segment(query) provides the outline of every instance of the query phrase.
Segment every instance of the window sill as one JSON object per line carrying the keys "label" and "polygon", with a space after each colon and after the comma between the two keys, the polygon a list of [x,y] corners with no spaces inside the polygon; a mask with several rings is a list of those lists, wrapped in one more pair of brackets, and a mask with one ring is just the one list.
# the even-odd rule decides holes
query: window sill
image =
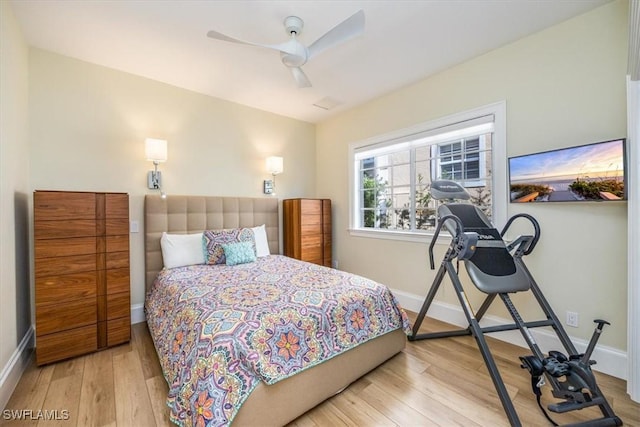
{"label": "window sill", "polygon": [[[430,244],[434,235],[433,233],[420,233],[404,231],[388,230],[381,230],[363,229],[357,228],[359,229],[349,229],[350,236],[357,237],[372,238],[376,239],[404,241],[420,243],[426,244]],[[449,244],[451,240],[449,233],[443,230],[438,237],[437,244]]]}

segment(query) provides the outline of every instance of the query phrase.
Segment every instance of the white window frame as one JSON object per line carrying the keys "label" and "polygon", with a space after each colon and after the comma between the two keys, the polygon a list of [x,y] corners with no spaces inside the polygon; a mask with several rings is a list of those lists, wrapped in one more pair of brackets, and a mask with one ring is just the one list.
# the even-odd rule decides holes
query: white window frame
{"label": "white window frame", "polygon": [[358,194],[359,176],[355,166],[356,152],[368,147],[372,149],[383,151],[385,147],[413,139],[418,134],[431,134],[435,135],[446,132],[447,128],[455,128],[457,124],[472,121],[484,116],[493,115],[492,166],[492,222],[499,228],[506,224],[508,198],[506,137],[506,100],[494,103],[444,117],[407,128],[355,142],[349,143],[349,230],[350,236],[422,242],[429,242],[434,233],[358,227],[360,211],[356,198]]}

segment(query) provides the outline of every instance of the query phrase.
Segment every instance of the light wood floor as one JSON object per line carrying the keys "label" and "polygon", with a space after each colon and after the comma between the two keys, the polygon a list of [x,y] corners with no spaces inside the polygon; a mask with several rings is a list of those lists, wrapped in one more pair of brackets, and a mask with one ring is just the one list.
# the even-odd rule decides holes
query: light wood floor
{"label": "light wood floor", "polygon": [[[343,425],[352,426],[508,426],[508,422],[473,338],[462,337],[408,343],[404,351],[351,385],[341,393],[326,401],[291,423],[292,427],[337,426]],[[132,342],[115,348],[39,368],[32,362],[20,381],[5,410],[57,410],[60,418],[64,418],[64,410],[68,411],[69,420],[47,421],[6,421],[4,410],[0,421],[3,425],[30,426],[63,425],[137,427],[170,425],[165,399],[168,392],[146,323],[132,325]],[[494,356],[521,420],[525,426],[550,425],[543,417],[531,391],[529,374],[519,367],[519,355],[527,354],[526,350],[496,340],[488,339]],[[631,401],[626,395],[626,382],[598,373],[598,383],[619,417],[629,426],[640,426],[640,405]],[[601,417],[594,407],[568,414],[551,414],[561,424]],[[428,330],[442,328],[444,324],[428,319]],[[547,386],[542,402],[553,402]]]}

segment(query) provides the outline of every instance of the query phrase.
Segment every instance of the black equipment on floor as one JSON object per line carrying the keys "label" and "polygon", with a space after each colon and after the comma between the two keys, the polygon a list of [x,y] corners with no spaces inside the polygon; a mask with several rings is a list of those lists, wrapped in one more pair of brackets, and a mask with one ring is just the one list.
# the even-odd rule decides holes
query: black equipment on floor
{"label": "black equipment on floor", "polygon": [[[597,326],[585,352],[581,355],[576,349],[521,258],[533,251],[540,237],[539,223],[529,214],[517,214],[510,218],[501,232],[495,229],[481,209],[469,203],[456,203],[455,200],[469,200],[469,195],[463,187],[452,181],[441,180],[432,182],[431,191],[432,198],[443,202],[438,209],[439,220],[429,248],[430,266],[434,269],[433,247],[443,226],[451,234],[452,240],[419,313],[410,336],[409,341],[468,335],[472,335],[476,341],[511,426],[522,426],[499,371],[483,334],[487,333],[519,329],[533,354],[520,357],[522,367],[531,373],[532,389],[545,416],[553,425],[557,425],[545,411],[540,401],[540,388],[546,383],[551,384],[553,396],[561,402],[548,405],[549,410],[556,413],[563,413],[597,405],[604,417],[573,425],[580,426],[619,426],[623,423],[616,415],[597,385],[590,365],[595,364],[590,358],[606,321],[596,320]],[[419,328],[446,274],[450,279],[468,322],[467,329],[418,334]],[[531,291],[546,316],[546,320],[523,321],[508,294],[522,291]],[[453,263],[453,259],[462,260],[474,285],[487,296],[478,310],[474,313]],[[528,329],[549,326],[555,331],[567,354],[552,350],[545,356]],[[515,323],[488,327],[482,327],[478,324],[498,295],[503,302]],[[503,236],[516,219],[526,219],[534,229],[533,235],[520,236],[509,244],[504,243]]]}

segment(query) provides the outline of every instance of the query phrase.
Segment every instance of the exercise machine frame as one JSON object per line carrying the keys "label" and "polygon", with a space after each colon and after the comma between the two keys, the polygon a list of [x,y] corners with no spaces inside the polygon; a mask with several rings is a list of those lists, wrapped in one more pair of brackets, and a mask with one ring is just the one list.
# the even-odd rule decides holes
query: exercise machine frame
{"label": "exercise machine frame", "polygon": [[[534,355],[521,357],[523,368],[528,368],[532,376],[532,385],[538,397],[538,403],[549,421],[553,423],[540,404],[540,391],[535,389],[544,385],[544,378],[551,384],[554,397],[566,401],[547,407],[554,412],[561,413],[597,405],[603,414],[602,418],[571,425],[582,426],[619,426],[623,423],[616,415],[596,384],[590,365],[595,363],[590,357],[606,321],[596,320],[597,325],[586,352],[582,354],[578,352],[522,259],[534,249],[540,236],[539,223],[529,214],[518,214],[510,218],[500,234],[502,238],[515,220],[521,218],[529,220],[534,229],[534,236],[521,236],[506,246],[514,260],[527,276],[530,282],[530,289],[545,315],[546,320],[524,321],[516,309],[507,292],[497,293],[488,293],[480,308],[474,313],[453,263],[453,259],[468,259],[478,238],[476,233],[466,233],[460,219],[454,215],[447,215],[440,218],[429,248],[430,266],[434,269],[433,249],[443,224],[448,221],[455,223],[455,233],[438,270],[409,337],[410,341],[472,335],[476,341],[511,426],[522,426],[486,340],[484,334],[518,329]],[[419,329],[446,274],[450,279],[468,323],[468,327],[464,329],[418,334]],[[550,357],[545,357],[529,329],[552,326],[569,357],[559,352],[550,352]],[[501,298],[514,322],[509,324],[481,327],[479,323],[497,296]],[[572,372],[562,371],[560,376],[551,369],[554,362],[559,362]],[[536,367],[538,372],[532,372],[532,364]],[[570,381],[559,381],[563,377]],[[575,380],[579,386],[574,386]]]}

